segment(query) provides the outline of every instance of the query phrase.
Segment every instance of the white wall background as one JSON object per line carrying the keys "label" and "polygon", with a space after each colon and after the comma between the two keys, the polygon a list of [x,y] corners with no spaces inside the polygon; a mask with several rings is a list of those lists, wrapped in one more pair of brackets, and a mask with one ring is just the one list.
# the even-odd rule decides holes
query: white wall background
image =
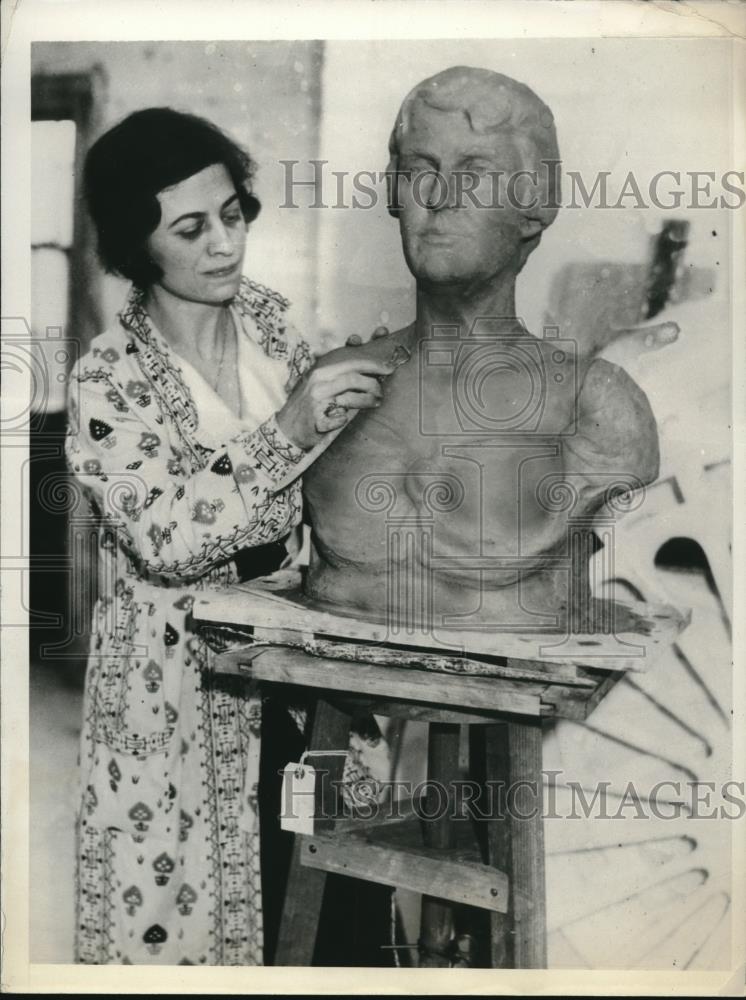
{"label": "white wall background", "polygon": [[[165,105],[207,117],[246,147],[258,165],[254,188],[264,206],[251,229],[245,264],[246,273],[293,299],[301,327],[314,329],[316,217],[310,215],[276,210],[283,200],[282,175],[277,162],[288,157],[306,160],[317,155],[320,45],[309,41],[155,42],[113,42],[35,43],[32,48],[32,73],[87,73],[98,65],[104,72],[103,100],[97,111],[103,132],[134,110]],[[126,284],[108,277],[101,286],[107,320],[120,308]]]}

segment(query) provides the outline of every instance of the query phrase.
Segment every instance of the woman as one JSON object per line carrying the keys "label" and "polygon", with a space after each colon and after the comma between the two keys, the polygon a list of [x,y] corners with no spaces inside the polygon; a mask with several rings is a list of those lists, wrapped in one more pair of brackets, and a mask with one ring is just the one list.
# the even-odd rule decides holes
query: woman
{"label": "woman", "polygon": [[97,337],[71,373],[68,460],[100,522],[100,581],[87,674],[81,763],[85,793],[79,821],[76,958],[84,963],[262,964],[263,938],[257,800],[261,700],[245,684],[211,674],[208,649],[193,628],[190,613],[195,595],[207,586],[232,583],[273,571],[293,551],[292,536],[301,519],[300,475],[308,452],[347,419],[347,410],[377,406],[388,366],[354,357],[315,368],[308,346],[287,324],[285,298],[242,277],[246,233],[260,206],[251,192],[251,160],[225,135],[203,119],[162,108],[137,112],[101,137],[88,154],[83,183],[105,268],[131,280],[132,292],[113,327]]}

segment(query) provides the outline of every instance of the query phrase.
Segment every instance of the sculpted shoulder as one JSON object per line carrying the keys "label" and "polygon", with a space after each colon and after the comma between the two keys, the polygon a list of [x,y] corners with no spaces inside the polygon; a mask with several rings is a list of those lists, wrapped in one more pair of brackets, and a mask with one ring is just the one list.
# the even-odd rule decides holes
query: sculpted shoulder
{"label": "sculpted shoulder", "polygon": [[648,398],[640,387],[623,368],[602,358],[596,358],[587,367],[578,399],[578,431],[581,436],[593,441],[597,450],[603,452],[607,460],[618,463],[620,471],[632,472],[645,483],[650,483],[657,477],[659,469],[659,452],[657,426]]}

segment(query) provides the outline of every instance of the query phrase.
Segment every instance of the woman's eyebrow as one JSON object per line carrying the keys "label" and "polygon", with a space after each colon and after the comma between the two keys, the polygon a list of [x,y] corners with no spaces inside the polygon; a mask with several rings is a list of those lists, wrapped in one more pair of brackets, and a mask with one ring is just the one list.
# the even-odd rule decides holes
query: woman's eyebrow
{"label": "woman's eyebrow", "polygon": [[[206,213],[199,211],[187,213],[180,216],[167,226],[169,230],[179,223],[187,219],[200,219],[204,217]],[[234,201],[238,200],[238,193],[236,192],[225,201],[220,207],[221,212],[231,205]]]}

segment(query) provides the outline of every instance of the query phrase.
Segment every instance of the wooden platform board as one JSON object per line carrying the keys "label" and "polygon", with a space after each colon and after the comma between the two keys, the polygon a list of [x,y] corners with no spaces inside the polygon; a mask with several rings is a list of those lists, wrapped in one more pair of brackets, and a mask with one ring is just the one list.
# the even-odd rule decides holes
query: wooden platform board
{"label": "wooden platform board", "polygon": [[[607,671],[645,671],[659,647],[668,646],[689,622],[689,614],[668,605],[652,605],[639,602],[626,605],[645,621],[648,631],[643,633],[569,635],[545,632],[504,631],[496,627],[483,630],[460,631],[437,628],[431,632],[391,632],[388,626],[314,608],[303,596],[297,575],[281,572],[273,576],[200,595],[195,602],[192,615],[200,621],[287,631],[321,640],[325,637],[353,644],[426,648],[430,654],[447,657],[452,661],[475,655],[503,658],[517,670],[525,660],[536,666],[595,668]],[[441,665],[446,672],[464,672],[455,663],[452,671]],[[330,655],[320,648],[319,655]]]}
{"label": "wooden platform board", "polygon": [[[318,610],[303,602],[295,579],[282,575],[201,595],[192,609],[196,619],[211,624],[232,640],[216,659],[216,669],[261,681],[310,687],[347,697],[354,695],[361,710],[432,721],[493,722],[502,716],[559,717],[583,720],[626,670],[643,670],[653,658],[658,647],[670,644],[689,621],[686,615],[668,606],[634,605],[651,622],[651,634],[585,636],[568,637],[512,632],[452,633],[448,646],[434,639],[423,646],[423,637],[400,637],[392,644],[385,626]],[[594,640],[595,646],[578,645]]]}

